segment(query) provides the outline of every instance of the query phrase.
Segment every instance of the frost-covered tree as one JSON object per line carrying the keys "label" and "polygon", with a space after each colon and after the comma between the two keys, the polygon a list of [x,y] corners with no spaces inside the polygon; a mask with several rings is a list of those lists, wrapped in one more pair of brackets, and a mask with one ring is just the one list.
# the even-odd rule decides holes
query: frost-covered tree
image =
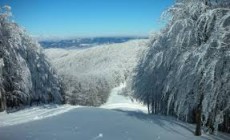
{"label": "frost-covered tree", "polygon": [[31,105],[34,103],[50,103],[48,102],[62,103],[63,101],[60,83],[55,71],[51,68],[42,51],[43,51],[37,42],[30,38],[25,31],[10,19],[11,13],[11,8],[8,6],[4,6],[0,11],[0,79],[0,83],[1,87],[0,92],[1,110],[18,107],[26,105]]}
{"label": "frost-covered tree", "polygon": [[[163,114],[175,116],[182,120],[198,124],[197,126],[195,134],[200,136],[202,127],[207,132],[216,133],[220,125],[222,129],[229,127],[230,91],[230,77],[229,73],[230,67],[230,44],[230,10],[226,5],[222,7],[221,2],[215,5],[215,1],[209,0],[179,0],[162,15],[167,19],[168,23],[164,30],[153,39],[151,40],[149,49],[140,61],[132,81],[133,95],[136,98],[149,106],[151,112],[155,114]],[[224,131],[230,131],[226,129]]]}

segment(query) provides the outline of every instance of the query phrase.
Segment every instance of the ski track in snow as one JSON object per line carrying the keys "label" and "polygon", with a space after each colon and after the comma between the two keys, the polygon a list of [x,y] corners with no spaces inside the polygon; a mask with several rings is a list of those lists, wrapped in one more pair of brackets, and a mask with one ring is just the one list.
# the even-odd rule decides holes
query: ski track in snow
{"label": "ski track in snow", "polygon": [[76,108],[80,107],[81,106],[63,105],[45,105],[41,106],[37,106],[33,107],[18,111],[14,113],[10,113],[2,112],[0,114],[0,127],[14,125],[28,122],[36,120],[40,120],[45,118],[55,116],[69,111]]}
{"label": "ski track in snow", "polygon": [[214,136],[204,135],[201,137],[197,137],[193,135],[194,126],[178,121],[172,117],[156,116],[150,116],[146,114],[147,110],[145,106],[137,102],[131,100],[130,98],[120,95],[120,91],[126,86],[124,82],[121,85],[111,90],[110,96],[107,103],[98,108],[92,107],[84,107],[68,105],[48,105],[32,107],[13,113],[8,114],[5,112],[0,113],[0,140],[40,140],[38,139],[47,140],[70,139],[89,140],[166,140],[218,140],[227,140],[229,139],[228,135],[220,133],[219,136]]}

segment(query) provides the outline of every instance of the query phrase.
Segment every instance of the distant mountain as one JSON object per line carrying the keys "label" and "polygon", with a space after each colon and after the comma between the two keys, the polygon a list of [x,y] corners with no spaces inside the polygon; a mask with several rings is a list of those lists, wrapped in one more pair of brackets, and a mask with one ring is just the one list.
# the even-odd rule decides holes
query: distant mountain
{"label": "distant mountain", "polygon": [[128,42],[126,41],[137,39],[147,39],[147,37],[97,37],[93,38],[83,38],[73,39],[55,40],[49,40],[41,41],[39,42],[43,48],[85,48],[92,47],[98,45],[106,44],[121,43]]}

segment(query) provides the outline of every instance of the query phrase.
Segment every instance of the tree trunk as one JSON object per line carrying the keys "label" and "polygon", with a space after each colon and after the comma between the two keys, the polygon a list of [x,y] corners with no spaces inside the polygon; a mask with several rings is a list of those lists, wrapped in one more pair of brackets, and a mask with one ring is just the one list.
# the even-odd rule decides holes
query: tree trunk
{"label": "tree trunk", "polygon": [[4,95],[0,90],[1,94],[0,92],[1,96],[1,100],[0,98],[1,106],[0,111],[2,111],[6,110],[6,100]]}
{"label": "tree trunk", "polygon": [[[0,112],[4,110],[4,107],[3,102],[4,102],[1,96],[0,101]],[[0,94],[1,94],[1,93],[0,92]]]}
{"label": "tree trunk", "polygon": [[[195,114],[196,126],[195,135],[197,136],[201,136],[202,132],[201,134],[202,120],[202,102],[204,98],[203,92],[201,92],[201,95],[199,103],[196,110],[195,109]],[[201,88],[203,85],[203,83],[201,83]]]}
{"label": "tree trunk", "polygon": [[147,99],[147,102],[148,114],[150,114],[150,106],[149,99]]}
{"label": "tree trunk", "polygon": [[196,126],[195,135],[197,136],[201,136],[202,132],[201,134],[202,120],[202,104],[204,97],[204,91],[203,93],[204,89],[203,90],[204,86],[204,82],[202,80],[203,74],[204,76],[204,71],[201,71],[201,80],[199,84],[199,91],[198,91],[200,95],[199,101],[197,106],[195,110],[195,114]]}
{"label": "tree trunk", "polygon": [[195,113],[196,125],[195,135],[197,136],[201,136],[201,124],[202,126],[201,121],[201,111],[200,106],[196,111]]}

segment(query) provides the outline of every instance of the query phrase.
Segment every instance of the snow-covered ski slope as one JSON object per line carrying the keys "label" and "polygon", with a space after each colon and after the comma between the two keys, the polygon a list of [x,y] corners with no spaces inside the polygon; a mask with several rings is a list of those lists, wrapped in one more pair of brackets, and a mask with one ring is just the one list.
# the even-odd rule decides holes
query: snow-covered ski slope
{"label": "snow-covered ski slope", "polygon": [[136,101],[131,99],[130,97],[126,97],[121,94],[123,93],[122,91],[126,86],[126,82],[122,83],[117,87],[116,87],[111,90],[110,96],[107,102],[101,106],[101,108],[110,109],[117,109],[125,111],[135,111],[140,112],[147,113],[147,109],[146,106],[145,106],[140,103],[136,102]]}
{"label": "snow-covered ski slope", "polygon": [[69,105],[58,106],[52,105],[47,106],[30,108],[10,114],[2,113],[0,115],[0,140],[73,140],[227,140],[229,137],[225,135],[213,137],[204,134],[202,137],[197,137],[193,135],[193,126],[178,121],[170,117],[156,116],[150,116],[146,114],[146,109],[140,104],[136,102],[132,102],[130,99],[119,94],[125,84],[121,84],[120,86],[115,88],[111,91],[111,95],[107,103],[98,108],[92,107],[76,107]]}

